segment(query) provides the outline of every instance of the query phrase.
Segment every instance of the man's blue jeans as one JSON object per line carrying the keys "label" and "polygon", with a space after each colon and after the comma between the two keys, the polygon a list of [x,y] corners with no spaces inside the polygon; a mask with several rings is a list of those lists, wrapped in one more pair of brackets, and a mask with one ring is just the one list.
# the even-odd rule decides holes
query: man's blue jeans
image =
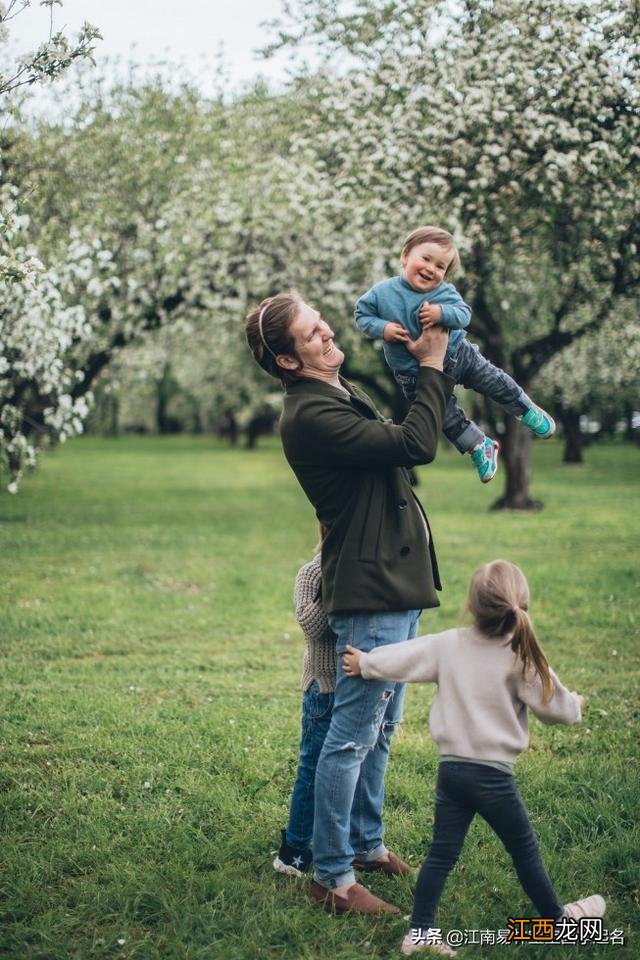
{"label": "man's blue jeans", "polygon": [[354,857],[366,861],[376,860],[386,852],[383,840],[382,810],[384,795],[384,782],[391,738],[402,717],[404,685],[388,681],[346,677],[342,664],[342,656],[348,644],[367,652],[379,646],[403,641],[416,635],[420,609],[400,612],[329,614],[329,623],[337,638],[337,676],[332,721],[317,764],[315,790],[315,816],[313,842],[315,880],[330,889],[356,881],[352,865]]}
{"label": "man's blue jeans", "polygon": [[285,833],[287,843],[296,849],[307,850],[311,844],[314,820],[314,790],[316,769],[319,756],[330,725],[334,698],[333,693],[321,693],[318,688],[318,682],[314,680],[302,696],[302,728],[297,773],[291,800],[289,818]]}

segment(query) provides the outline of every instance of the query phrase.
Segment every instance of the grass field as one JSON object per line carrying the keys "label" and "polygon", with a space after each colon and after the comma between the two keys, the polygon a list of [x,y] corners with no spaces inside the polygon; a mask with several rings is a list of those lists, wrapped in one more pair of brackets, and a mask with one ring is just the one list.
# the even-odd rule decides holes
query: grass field
{"label": "grass field", "polygon": [[[254,452],[229,450],[206,438],[85,439],[49,453],[17,497],[0,494],[2,705],[2,862],[0,882],[0,957],[4,960],[66,960],[70,958],[169,958],[179,960],[348,960],[395,957],[404,921],[332,918],[306,901],[306,883],[275,875],[270,865],[286,812],[295,766],[298,735],[301,637],[292,614],[291,590],[296,569],[310,554],[317,535],[312,512],[287,468],[276,439]],[[545,727],[532,721],[532,747],[520,760],[518,778],[559,893],[565,900],[600,891],[610,902],[605,927],[624,930],[625,946],[467,946],[460,957],[538,956],[638,958],[638,845],[638,592],[639,450],[623,445],[593,446],[583,467],[562,466],[558,443],[535,444],[534,494],[546,503],[537,515],[487,512],[500,484],[480,486],[464,459],[446,450],[421,475],[420,494],[432,520],[445,585],[440,608],[422,616],[422,629],[433,632],[458,623],[468,577],[479,563],[500,555],[521,564],[531,581],[533,616],[551,663],[565,683],[589,697],[585,718],[579,727]],[[418,866],[430,835],[436,755],[425,726],[434,689],[417,685],[409,690],[405,724],[394,745],[387,781],[386,823],[388,845]],[[442,928],[497,930],[531,909],[497,840],[481,823],[475,823],[441,901]],[[412,883],[374,877],[371,888],[410,912]]]}

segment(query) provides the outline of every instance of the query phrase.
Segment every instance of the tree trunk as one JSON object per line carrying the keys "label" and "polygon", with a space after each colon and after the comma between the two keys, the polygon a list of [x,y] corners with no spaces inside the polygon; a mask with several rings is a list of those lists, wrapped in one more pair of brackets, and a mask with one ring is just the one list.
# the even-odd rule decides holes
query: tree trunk
{"label": "tree trunk", "polygon": [[584,443],[582,434],[580,428],[580,417],[579,413],[569,410],[561,410],[559,418],[563,428],[565,446],[564,444],[563,463],[579,464],[583,462],[583,449]]}
{"label": "tree trunk", "polygon": [[119,434],[119,412],[120,404],[119,397],[114,393],[110,393],[106,399],[106,416],[105,435],[116,438]]}
{"label": "tree trunk", "polygon": [[530,495],[529,490],[531,475],[530,455],[531,433],[512,417],[507,417],[505,432],[501,446],[501,459],[506,475],[505,493],[492,505],[492,509],[505,509],[532,510],[541,509],[542,503],[533,499]]}
{"label": "tree trunk", "polygon": [[634,408],[629,404],[625,409],[625,420],[626,424],[625,431],[625,441],[640,443],[640,429],[634,427]]}
{"label": "tree trunk", "polygon": [[229,409],[227,412],[227,430],[226,435],[231,446],[236,446],[238,441],[239,428],[235,414],[233,410]]}
{"label": "tree trunk", "polygon": [[611,439],[615,438],[617,424],[619,419],[619,415],[618,411],[609,411],[600,415],[600,430],[597,435],[597,439],[606,438]]}
{"label": "tree trunk", "polygon": [[495,412],[497,408],[495,404],[487,397],[474,393],[471,407],[471,418],[477,423],[481,423],[488,433],[493,438],[501,438],[501,432],[498,428]]}
{"label": "tree trunk", "polygon": [[170,419],[168,415],[168,405],[173,393],[173,383],[171,375],[171,369],[168,361],[164,365],[161,377],[156,382],[156,429],[159,434],[167,434],[172,432]]}

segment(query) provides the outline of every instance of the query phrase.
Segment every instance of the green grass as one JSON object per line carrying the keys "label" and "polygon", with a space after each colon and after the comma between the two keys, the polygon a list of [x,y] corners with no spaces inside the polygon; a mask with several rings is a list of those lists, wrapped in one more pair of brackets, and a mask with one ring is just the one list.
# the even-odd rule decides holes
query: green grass
{"label": "green grass", "polygon": [[[0,495],[2,707],[2,865],[0,876],[0,957],[4,960],[65,960],[75,958],[355,960],[396,956],[403,921],[332,918],[306,901],[305,883],[275,875],[270,866],[292,787],[298,738],[301,637],[291,611],[294,572],[309,556],[317,535],[311,509],[298,488],[274,439],[255,452],[232,451],[204,438],[101,440],[87,437],[50,453],[16,498]],[[546,503],[541,514],[488,513],[500,486],[480,486],[466,460],[446,450],[422,472],[419,490],[433,524],[445,586],[441,607],[422,616],[423,630],[436,631],[457,623],[469,575],[479,563],[499,555],[522,564],[532,586],[534,619],[552,664],[564,681],[590,698],[585,719],[577,728],[545,727],[532,721],[532,746],[519,763],[519,780],[559,894],[566,899],[601,891],[610,901],[606,927],[625,930],[626,946],[555,947],[563,958],[638,957],[638,830],[638,450],[620,445],[592,447],[582,468],[563,467],[555,440],[535,445],[534,494]],[[387,781],[386,823],[388,844],[417,865],[430,835],[436,755],[425,726],[434,689],[416,685],[409,692],[405,725],[395,741]],[[495,836],[476,822],[442,899],[440,918],[443,928],[497,929],[531,909]],[[412,883],[374,877],[371,888],[410,911]],[[541,957],[544,946],[466,947],[461,957],[492,957],[508,950]]]}

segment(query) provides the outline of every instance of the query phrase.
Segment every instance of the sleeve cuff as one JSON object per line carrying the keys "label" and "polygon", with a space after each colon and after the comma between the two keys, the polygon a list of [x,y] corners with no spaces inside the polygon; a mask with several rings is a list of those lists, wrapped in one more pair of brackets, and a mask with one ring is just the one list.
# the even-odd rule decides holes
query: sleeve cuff
{"label": "sleeve cuff", "polygon": [[448,395],[452,393],[456,383],[454,379],[445,373],[433,367],[419,367],[418,380],[426,383],[430,382],[434,382],[434,378],[441,381],[443,387]]}
{"label": "sleeve cuff", "polygon": [[361,652],[360,661],[359,663],[360,667],[361,675],[363,679],[370,679],[370,675],[367,666],[368,656],[366,652]]}

